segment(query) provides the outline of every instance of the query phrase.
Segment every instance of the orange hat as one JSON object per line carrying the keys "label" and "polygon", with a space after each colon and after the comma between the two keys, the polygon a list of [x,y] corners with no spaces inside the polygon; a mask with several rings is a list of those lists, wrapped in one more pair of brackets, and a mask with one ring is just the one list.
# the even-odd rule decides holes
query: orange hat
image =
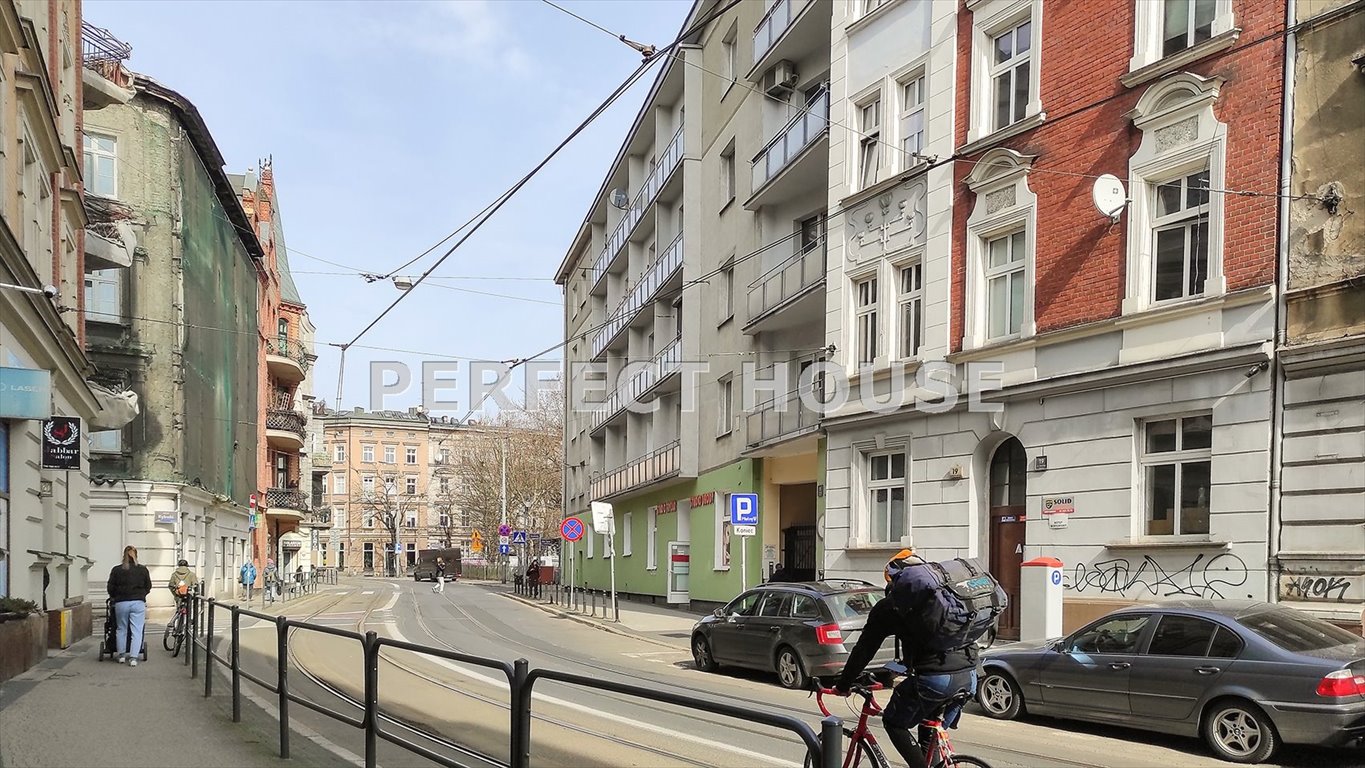
{"label": "orange hat", "polygon": [[913,548],[906,548],[895,554],[889,561],[884,570],[884,576],[887,583],[889,584],[897,574],[909,565],[908,561],[916,556]]}

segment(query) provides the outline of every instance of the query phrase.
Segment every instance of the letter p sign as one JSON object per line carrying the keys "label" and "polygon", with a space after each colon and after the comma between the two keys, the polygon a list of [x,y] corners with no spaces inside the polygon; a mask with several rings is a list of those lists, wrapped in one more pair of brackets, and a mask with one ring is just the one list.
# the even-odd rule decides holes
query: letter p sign
{"label": "letter p sign", "polygon": [[757,494],[747,493],[732,493],[730,497],[731,524],[736,525],[757,525],[759,516],[758,499]]}

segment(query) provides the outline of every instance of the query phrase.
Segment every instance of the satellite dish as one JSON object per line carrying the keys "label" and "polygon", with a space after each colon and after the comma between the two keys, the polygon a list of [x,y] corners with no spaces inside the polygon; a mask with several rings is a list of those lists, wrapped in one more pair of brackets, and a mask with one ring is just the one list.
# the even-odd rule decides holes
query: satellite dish
{"label": "satellite dish", "polygon": [[1102,215],[1116,221],[1128,202],[1122,182],[1115,176],[1111,174],[1103,174],[1095,180],[1092,190],[1092,198],[1095,206]]}
{"label": "satellite dish", "polygon": [[629,200],[626,191],[622,188],[614,188],[610,194],[610,201],[613,206],[623,210],[627,208],[629,204]]}

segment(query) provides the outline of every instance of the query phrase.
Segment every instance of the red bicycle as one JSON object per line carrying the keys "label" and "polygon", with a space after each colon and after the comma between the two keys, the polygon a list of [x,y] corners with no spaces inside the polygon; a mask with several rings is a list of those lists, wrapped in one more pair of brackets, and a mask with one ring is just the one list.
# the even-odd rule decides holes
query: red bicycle
{"label": "red bicycle", "polygon": [[[882,710],[873,693],[887,687],[875,681],[851,687],[850,693],[864,698],[857,727],[842,729],[850,744],[842,768],[857,768],[865,757],[874,768],[890,768],[890,763],[869,727],[869,718],[882,715]],[[953,768],[957,766],[975,766],[979,768],[992,768],[989,764],[978,758],[957,754],[953,751],[948,732],[941,719],[942,713],[955,704],[962,704],[971,699],[970,693],[961,692],[945,703],[935,719],[925,720],[921,725],[933,731],[929,745],[924,750],[929,768]],[[832,715],[824,701],[824,695],[842,695],[833,689],[821,687],[817,680],[815,694],[818,707],[824,716]],[[814,768],[814,758],[809,754],[806,759],[806,768]]]}

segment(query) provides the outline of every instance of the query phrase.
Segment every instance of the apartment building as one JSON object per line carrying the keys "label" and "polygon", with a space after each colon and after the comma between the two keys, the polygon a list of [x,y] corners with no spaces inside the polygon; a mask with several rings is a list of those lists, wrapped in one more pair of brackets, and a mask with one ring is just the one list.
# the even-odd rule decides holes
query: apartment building
{"label": "apartment building", "polygon": [[1280,523],[1272,545],[1279,572],[1278,599],[1343,622],[1359,621],[1365,604],[1365,383],[1365,225],[1352,198],[1365,188],[1365,143],[1361,136],[1365,110],[1365,5],[1334,0],[1303,2],[1294,3],[1296,28],[1289,35],[1289,117],[1282,179],[1290,196],[1281,230],[1285,251],[1280,278],[1284,301],[1280,327],[1277,445],[1278,494],[1270,507]]}
{"label": "apartment building", "polygon": [[[1283,8],[1271,3],[1111,3],[1083,6],[1034,0],[970,0],[957,7],[952,121],[953,181],[947,290],[932,268],[943,252],[926,250],[924,358],[948,363],[952,386],[919,380],[906,407],[873,416],[836,410],[829,419],[827,565],[830,574],[866,576],[880,568],[885,553],[909,541],[931,556],[979,555],[1017,599],[1019,564],[1044,553],[1064,561],[1067,626],[1128,601],[1175,596],[1266,598],[1274,594],[1268,565],[1271,378],[1267,373],[1274,332],[1278,156],[1281,121],[1283,46],[1267,43],[1284,31]],[[849,299],[830,302],[841,328],[836,358],[850,371],[859,357],[870,360],[859,381],[914,361],[885,313],[894,293],[881,289],[876,310],[861,306],[864,284],[853,271],[839,288]],[[942,3],[883,3],[884,17],[903,5],[933,15]],[[1097,175],[1116,176],[1123,189],[1093,196]],[[1002,636],[1017,630],[1017,611],[1002,619]],[[1099,213],[1091,196],[1118,207]],[[930,65],[929,105],[934,106],[934,68]],[[879,236],[889,240],[896,226],[888,221]]]}
{"label": "apartment building", "polygon": [[[87,233],[86,288],[87,351],[107,387],[134,391],[145,407],[127,426],[91,433],[91,589],[100,593],[125,544],[133,544],[158,584],[185,558],[213,596],[233,595],[239,566],[252,556],[250,498],[255,491],[260,457],[258,291],[264,253],[223,169],[224,160],[207,125],[189,98],[142,74],[130,74],[126,80],[107,61],[104,71],[122,80],[109,84],[126,91],[127,99],[106,87],[114,102],[86,114],[84,153],[91,224]],[[149,605],[169,609],[173,598],[166,590],[153,590]]]}

